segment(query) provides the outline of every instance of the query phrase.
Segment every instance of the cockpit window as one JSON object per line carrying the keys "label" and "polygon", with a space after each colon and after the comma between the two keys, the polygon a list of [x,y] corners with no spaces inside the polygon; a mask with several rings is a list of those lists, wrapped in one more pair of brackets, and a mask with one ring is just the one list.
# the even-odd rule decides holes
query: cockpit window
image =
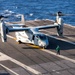
{"label": "cockpit window", "polygon": [[36,38],[43,40],[47,39],[46,38],[46,36],[44,35],[37,35]]}
{"label": "cockpit window", "polygon": [[43,35],[42,37],[42,35],[38,37],[41,39],[44,40],[46,39],[46,36]]}

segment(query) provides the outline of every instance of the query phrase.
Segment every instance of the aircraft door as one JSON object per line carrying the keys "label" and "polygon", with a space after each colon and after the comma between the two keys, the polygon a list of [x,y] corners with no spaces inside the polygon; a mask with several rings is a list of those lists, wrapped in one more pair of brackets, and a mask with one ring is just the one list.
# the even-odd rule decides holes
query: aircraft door
{"label": "aircraft door", "polygon": [[37,45],[38,45],[38,38],[35,34],[34,39],[34,44]]}

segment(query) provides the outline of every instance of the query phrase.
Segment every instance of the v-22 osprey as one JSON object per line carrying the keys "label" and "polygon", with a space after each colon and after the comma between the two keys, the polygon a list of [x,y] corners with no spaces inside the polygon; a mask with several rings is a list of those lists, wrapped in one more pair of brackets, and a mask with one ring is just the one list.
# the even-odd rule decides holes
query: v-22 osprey
{"label": "v-22 osprey", "polygon": [[29,43],[34,44],[41,47],[45,48],[49,45],[49,41],[47,36],[43,33],[42,34],[39,30],[43,29],[54,28],[56,27],[57,28],[57,32],[59,36],[63,36],[63,21],[60,14],[62,13],[60,12],[58,12],[56,16],[56,22],[54,24],[50,25],[41,26],[31,27],[25,27],[25,24],[23,23],[25,20],[24,19],[24,15],[22,15],[22,22],[20,23],[12,24],[14,23],[9,24],[9,25],[2,19],[3,17],[0,19],[0,23],[1,35],[2,42],[6,42],[7,40],[7,36],[6,35],[10,32],[15,32],[16,37],[16,41],[20,43],[22,42],[25,43]]}

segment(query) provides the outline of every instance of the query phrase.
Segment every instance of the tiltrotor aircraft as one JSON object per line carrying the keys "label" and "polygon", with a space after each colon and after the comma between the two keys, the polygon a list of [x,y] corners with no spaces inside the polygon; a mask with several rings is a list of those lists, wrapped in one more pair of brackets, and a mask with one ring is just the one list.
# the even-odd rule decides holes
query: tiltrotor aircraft
{"label": "tiltrotor aircraft", "polygon": [[50,25],[41,26],[31,27],[26,27],[22,26],[26,24],[24,24],[25,19],[24,21],[24,15],[22,15],[22,17],[21,22],[15,24],[11,23],[9,23],[9,26],[4,20],[5,17],[1,15],[0,18],[0,26],[1,32],[0,30],[2,42],[6,42],[7,40],[7,34],[10,32],[15,32],[16,36],[17,41],[16,39],[16,41],[20,43],[21,43],[21,42],[34,44],[39,46],[45,48],[49,45],[49,41],[47,36],[43,33],[42,33],[38,30],[44,29],[53,28],[57,28],[57,32],[59,36],[63,36],[63,21],[61,17],[62,15],[61,11],[60,13],[59,11],[56,15],[56,22],[54,24]]}

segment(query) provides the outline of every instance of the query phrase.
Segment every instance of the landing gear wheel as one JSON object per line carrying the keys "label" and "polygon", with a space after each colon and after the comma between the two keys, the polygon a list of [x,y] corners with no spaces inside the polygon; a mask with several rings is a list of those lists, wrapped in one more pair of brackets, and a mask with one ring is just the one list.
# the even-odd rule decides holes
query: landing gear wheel
{"label": "landing gear wheel", "polygon": [[43,50],[44,49],[47,47],[43,46]]}
{"label": "landing gear wheel", "polygon": [[18,40],[18,44],[21,44],[23,42],[19,41]]}

